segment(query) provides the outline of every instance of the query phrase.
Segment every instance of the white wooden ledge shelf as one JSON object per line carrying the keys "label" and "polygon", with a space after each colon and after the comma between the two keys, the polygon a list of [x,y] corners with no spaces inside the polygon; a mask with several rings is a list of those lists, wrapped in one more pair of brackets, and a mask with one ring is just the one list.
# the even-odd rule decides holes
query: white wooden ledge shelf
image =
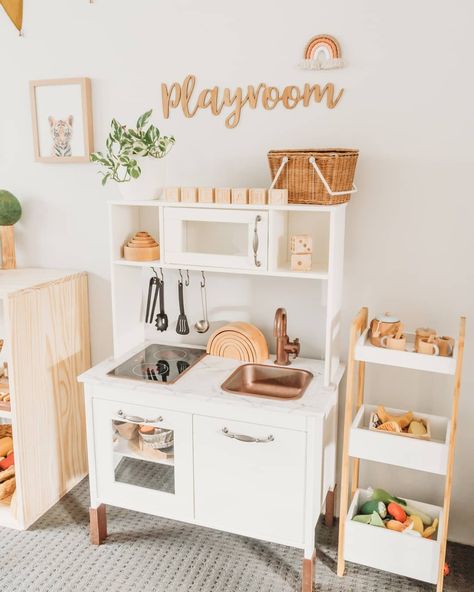
{"label": "white wooden ledge shelf", "polygon": [[130,261],[122,258],[114,261],[114,265],[146,268],[181,269],[219,273],[225,273],[247,275],[283,277],[301,279],[328,280],[328,269],[322,264],[313,264],[313,269],[309,272],[295,272],[290,270],[289,266],[281,266],[274,270],[246,269],[221,268],[219,267],[200,265],[201,266],[169,264],[164,263],[160,260],[146,261]]}
{"label": "white wooden ledge shelf", "polygon": [[413,351],[400,351],[374,346],[370,342],[368,338],[368,327],[359,338],[355,348],[355,360],[359,361],[424,371],[449,375],[454,375],[456,370],[457,354],[457,343],[452,357],[436,356],[417,353]]}
{"label": "white wooden ledge shelf", "polygon": [[[355,416],[351,429],[349,452],[351,457],[403,467],[442,475],[446,475],[449,446],[450,422],[448,418],[414,412],[415,417],[420,417],[429,420],[432,438],[428,440],[393,434],[386,432],[369,430],[368,426],[371,413],[376,410],[376,406],[370,405],[363,405]],[[403,410],[387,408],[388,412],[392,414],[404,414]]]}
{"label": "white wooden ledge shelf", "polygon": [[348,512],[345,527],[345,539],[344,556],[345,560],[429,583],[436,584],[438,577],[438,564],[440,552],[442,520],[442,508],[437,506],[411,500],[406,500],[408,504],[418,508],[432,517],[439,519],[439,527],[433,540],[401,533],[387,529],[361,523],[352,520],[353,516],[357,514],[360,506],[370,498],[369,490],[358,489],[354,496]]}

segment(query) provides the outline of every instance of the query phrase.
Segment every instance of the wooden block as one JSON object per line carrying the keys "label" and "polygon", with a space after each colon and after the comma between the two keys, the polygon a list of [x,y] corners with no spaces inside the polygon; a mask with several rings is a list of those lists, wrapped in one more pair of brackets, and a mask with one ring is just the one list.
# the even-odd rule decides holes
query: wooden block
{"label": "wooden block", "polygon": [[268,203],[274,205],[284,205],[288,204],[288,189],[270,189],[268,193]]}
{"label": "wooden block", "polygon": [[290,238],[290,252],[294,254],[303,254],[312,253],[312,237],[309,235],[292,235]]}
{"label": "wooden block", "polygon": [[230,204],[231,202],[231,189],[229,188],[216,188],[215,191],[215,202],[217,203],[221,203]]}
{"label": "wooden block", "polygon": [[246,188],[232,188],[231,195],[231,199],[233,204],[247,204],[248,202],[248,189]]}
{"label": "wooden block", "polygon": [[312,265],[312,258],[311,254],[291,254],[291,271],[311,271]]}
{"label": "wooden block", "polygon": [[170,202],[179,202],[180,200],[180,188],[178,187],[166,187],[164,193],[165,201]]}
{"label": "wooden block", "polygon": [[202,187],[198,189],[198,201],[201,203],[213,203],[214,201],[214,189],[212,188],[202,188]]}
{"label": "wooden block", "polygon": [[262,205],[266,204],[266,198],[267,200],[266,192],[266,188],[249,188],[249,203],[255,205]]}
{"label": "wooden block", "polygon": [[197,192],[196,187],[182,187],[181,190],[181,201],[184,202],[193,203],[197,202]]}

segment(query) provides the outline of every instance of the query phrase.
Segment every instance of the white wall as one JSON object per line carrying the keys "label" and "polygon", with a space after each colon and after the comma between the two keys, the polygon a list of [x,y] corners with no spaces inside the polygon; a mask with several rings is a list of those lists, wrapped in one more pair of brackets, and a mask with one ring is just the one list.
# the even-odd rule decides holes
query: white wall
{"label": "white wall", "polygon": [[[97,0],[92,6],[85,0],[25,0],[25,38],[19,38],[6,18],[0,18],[0,185],[13,191],[23,203],[24,215],[16,230],[19,264],[84,268],[91,273],[93,357],[97,361],[111,352],[111,339],[106,201],[117,196],[113,187],[102,189],[93,165],[46,165],[33,162],[28,83],[30,79],[82,76],[92,77],[96,144],[101,148],[111,116],[129,122],[150,106],[161,116],[160,84],[196,74],[199,87],[257,84],[262,81],[280,86],[330,80],[347,91],[336,109],[331,111],[319,104],[308,108],[244,111],[239,127],[231,131],[206,111],[189,120],[176,111],[161,127],[176,136],[178,142],[169,161],[169,182],[179,184],[267,185],[267,149],[306,146],[357,146],[362,150],[357,175],[360,194],[352,200],[348,213],[345,287],[344,332],[347,336],[350,319],[361,305],[398,312],[409,326],[430,325],[452,334],[456,331],[458,314],[468,314],[469,322],[450,532],[452,539],[474,544],[473,468],[474,420],[472,346],[474,310],[473,245],[472,139],[474,131],[472,101],[473,9],[470,0],[451,3],[430,0],[387,2],[372,0],[318,2],[308,0],[225,3],[220,0],[173,0]],[[441,414],[449,411],[450,395],[446,382],[384,370],[369,373],[370,399]],[[301,71],[295,67],[308,38],[325,31],[340,39],[347,68],[322,74]],[[380,466],[366,477],[371,483],[395,489],[397,494],[439,501],[433,485],[440,480]],[[304,334],[308,307],[291,306],[290,334]],[[269,300],[268,311],[280,302],[274,280],[258,294]],[[224,287],[217,296],[220,306],[227,304]],[[295,281],[279,289],[294,292]],[[261,320],[269,327],[272,317]]]}

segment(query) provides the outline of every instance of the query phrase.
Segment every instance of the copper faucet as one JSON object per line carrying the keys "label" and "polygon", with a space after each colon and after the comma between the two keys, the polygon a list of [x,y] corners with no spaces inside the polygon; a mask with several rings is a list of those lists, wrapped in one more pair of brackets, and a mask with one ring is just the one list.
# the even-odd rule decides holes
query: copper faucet
{"label": "copper faucet", "polygon": [[274,330],[274,335],[276,338],[276,358],[274,363],[280,365],[290,365],[289,356],[292,353],[296,359],[300,351],[300,343],[298,337],[293,341],[290,340],[287,334],[287,313],[285,308],[278,308],[275,313]]}

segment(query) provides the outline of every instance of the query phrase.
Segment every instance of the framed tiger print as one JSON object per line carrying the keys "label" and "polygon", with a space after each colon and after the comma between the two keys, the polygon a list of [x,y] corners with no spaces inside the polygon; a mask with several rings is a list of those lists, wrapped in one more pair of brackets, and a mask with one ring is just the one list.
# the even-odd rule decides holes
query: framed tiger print
{"label": "framed tiger print", "polygon": [[31,81],[30,86],[35,161],[50,163],[74,163],[89,162],[90,154],[94,151],[93,140],[93,128],[91,90],[91,83],[89,78],[72,78],[66,79]]}

